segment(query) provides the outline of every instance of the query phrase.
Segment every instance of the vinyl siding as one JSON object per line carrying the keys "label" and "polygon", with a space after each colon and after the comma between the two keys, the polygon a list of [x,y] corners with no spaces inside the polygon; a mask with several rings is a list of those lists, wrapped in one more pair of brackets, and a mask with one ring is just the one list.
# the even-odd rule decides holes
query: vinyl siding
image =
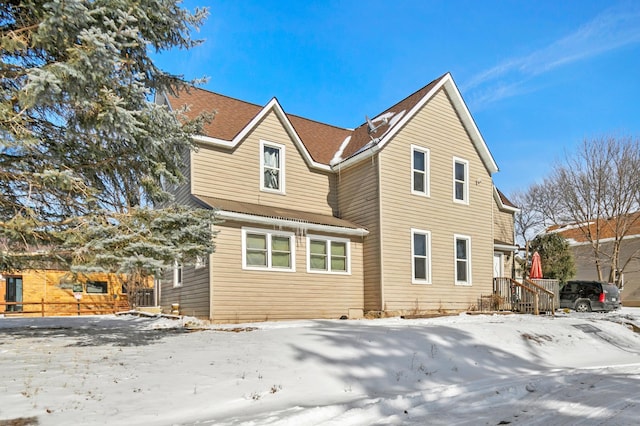
{"label": "vinyl siding", "polygon": [[[207,268],[195,270],[192,266],[184,266],[183,271],[183,286],[173,288],[173,268],[164,274],[160,283],[160,306],[165,313],[169,313],[171,309],[171,304],[180,303],[182,314],[205,318],[209,317],[209,276]],[[184,150],[181,171],[185,178],[184,182],[168,189],[174,196],[173,203],[184,206],[193,207],[201,207],[191,195],[192,167],[194,152],[190,150]]]}
{"label": "vinyl siding", "polygon": [[192,178],[191,173],[192,168],[191,165],[193,152],[189,149],[185,149],[182,154],[181,157],[180,171],[184,177],[184,181],[178,184],[166,184],[163,189],[172,194],[173,200],[159,204],[158,207],[162,208],[174,204],[192,207],[197,207],[199,206],[193,197],[191,197],[191,182]]}
{"label": "vinyl siding", "polygon": [[[492,291],[493,237],[492,207],[494,203],[491,177],[479,156],[445,92],[441,91],[432,98],[380,153],[381,177],[381,257],[383,265],[382,282],[384,293],[384,307],[385,311],[463,310],[473,307],[481,294],[489,295]],[[431,254],[432,284],[412,284],[411,227],[431,232]],[[411,144],[430,149],[430,198],[411,194]],[[464,235],[471,238],[471,286],[455,285],[454,235]],[[469,161],[468,177],[469,205],[453,202],[453,157]]]}
{"label": "vinyl siding", "polygon": [[[287,206],[298,210],[332,215],[337,209],[337,200],[335,196],[335,177],[333,173],[309,168],[302,155],[279,119],[273,111],[234,149],[230,149],[201,144],[198,152],[193,154],[192,190],[195,195],[200,195],[273,206]],[[286,195],[260,191],[260,140],[285,146],[284,167]]]}
{"label": "vinyl siding", "polygon": [[210,314],[209,297],[210,292],[209,287],[209,270],[208,266],[203,268],[196,269],[192,266],[184,266],[183,271],[183,284],[179,287],[173,287],[173,269],[171,269],[163,276],[160,302],[163,312],[168,313],[171,311],[171,305],[176,303],[180,305],[180,314],[203,318],[209,318]]}
{"label": "vinyl siding", "polygon": [[306,236],[296,236],[295,259],[296,267],[295,272],[242,270],[242,224],[226,222],[223,226],[218,227],[217,244],[218,249],[212,256],[212,270],[214,282],[212,319],[217,322],[231,322],[317,318],[338,318],[349,313],[350,309],[363,310],[362,273],[362,243],[360,238],[351,239],[351,275],[307,273]]}
{"label": "vinyl siding", "polygon": [[380,283],[381,277],[380,246],[379,231],[380,233],[378,183],[378,160],[377,156],[344,170],[337,170],[338,195],[341,217],[365,227],[370,233],[364,239],[364,305],[366,311],[382,311],[381,300],[382,296]]}
{"label": "vinyl siding", "polygon": [[502,211],[498,208],[497,203],[493,202],[493,206],[494,228],[494,239],[512,244],[513,244],[514,240],[514,217],[513,213]]}

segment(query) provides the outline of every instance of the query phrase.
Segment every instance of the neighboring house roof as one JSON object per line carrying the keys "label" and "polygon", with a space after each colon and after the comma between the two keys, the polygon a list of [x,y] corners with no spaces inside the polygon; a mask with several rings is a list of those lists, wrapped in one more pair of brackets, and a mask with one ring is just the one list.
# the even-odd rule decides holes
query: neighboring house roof
{"label": "neighboring house roof", "polygon": [[498,205],[498,207],[502,210],[511,212],[516,213],[520,211],[520,209],[507,198],[498,188],[494,186],[494,197]]}
{"label": "neighboring house roof", "polygon": [[[580,224],[576,223],[563,225],[552,225],[547,230],[548,233],[559,233],[571,243],[585,243],[591,241],[586,237],[590,233],[595,241],[597,229],[596,221]],[[600,219],[599,234],[599,239],[601,242],[613,239],[616,235],[616,230],[617,218],[611,218],[609,219]],[[627,222],[628,230],[625,238],[640,235],[640,212],[636,212],[623,217]]]}
{"label": "neighboring house roof", "polygon": [[365,158],[383,148],[408,121],[440,90],[445,90],[489,173],[495,173],[498,168],[451,76],[448,72],[375,117],[372,121],[378,127],[376,131],[369,135],[368,123],[364,123],[354,130],[337,127],[285,113],[275,97],[263,107],[235,99],[202,89],[194,88],[180,92],[178,97],[165,93],[165,98],[170,107],[178,109],[186,105],[190,107],[186,114],[188,118],[193,118],[205,111],[216,111],[215,118],[203,128],[204,135],[195,138],[199,141],[234,148],[269,112],[274,111],[283,122],[284,126],[298,146],[310,166],[327,170],[332,166],[351,164]]}
{"label": "neighboring house roof", "polygon": [[200,201],[212,208],[218,209],[217,215],[223,219],[233,220],[254,223],[278,225],[302,228],[307,230],[326,231],[349,235],[363,236],[369,234],[366,229],[349,221],[328,215],[306,212],[285,208],[236,201],[204,196],[194,196]]}

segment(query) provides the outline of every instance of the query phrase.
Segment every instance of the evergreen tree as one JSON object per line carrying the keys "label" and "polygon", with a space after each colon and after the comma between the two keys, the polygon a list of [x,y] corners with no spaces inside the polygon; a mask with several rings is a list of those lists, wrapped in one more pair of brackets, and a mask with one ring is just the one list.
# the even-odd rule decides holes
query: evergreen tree
{"label": "evergreen tree", "polygon": [[164,72],[155,65],[149,54],[176,48],[190,48],[198,44],[189,34],[205,20],[206,10],[187,11],[175,0],[8,0],[0,9],[0,271],[32,266],[36,262],[56,260],[85,271],[96,269],[154,274],[178,260],[186,263],[213,251],[212,211],[171,207],[171,197],[162,186],[179,183],[183,178],[180,169],[182,155],[193,147],[191,135],[199,130],[206,116],[187,122],[180,113],[149,101],[153,92],[176,91],[185,85],[180,77]]}
{"label": "evergreen tree", "polygon": [[540,256],[543,270],[543,277],[548,278],[557,279],[563,283],[575,276],[576,270],[574,261],[571,250],[567,241],[561,235],[554,233],[538,235],[530,244],[530,249],[531,253],[538,252]]}

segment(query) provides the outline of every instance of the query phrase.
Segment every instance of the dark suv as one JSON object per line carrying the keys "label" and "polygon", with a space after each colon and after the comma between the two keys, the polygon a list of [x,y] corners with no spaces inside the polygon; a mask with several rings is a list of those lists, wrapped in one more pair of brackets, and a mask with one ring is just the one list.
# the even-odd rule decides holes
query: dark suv
{"label": "dark suv", "polygon": [[601,311],[609,311],[621,308],[619,289],[615,285],[597,281],[568,281],[560,291],[560,308],[571,308],[578,312]]}

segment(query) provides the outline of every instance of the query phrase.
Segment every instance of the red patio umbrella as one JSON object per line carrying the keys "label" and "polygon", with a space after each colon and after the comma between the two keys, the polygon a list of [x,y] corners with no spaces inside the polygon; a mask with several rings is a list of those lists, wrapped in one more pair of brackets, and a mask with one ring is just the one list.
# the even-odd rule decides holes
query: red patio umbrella
{"label": "red patio umbrella", "polygon": [[530,273],[529,275],[530,279],[539,279],[543,278],[541,261],[539,253],[537,251],[533,253]]}

